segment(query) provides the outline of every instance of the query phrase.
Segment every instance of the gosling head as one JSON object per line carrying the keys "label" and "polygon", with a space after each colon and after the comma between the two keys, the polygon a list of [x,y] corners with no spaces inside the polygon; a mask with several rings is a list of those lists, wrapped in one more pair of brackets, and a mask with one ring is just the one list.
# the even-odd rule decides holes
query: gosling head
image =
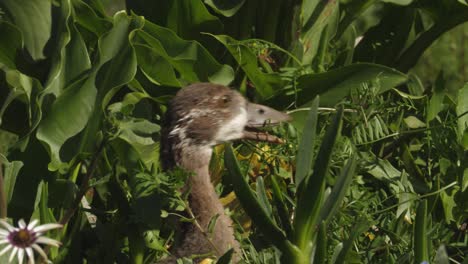
{"label": "gosling head", "polygon": [[166,113],[166,117],[161,145],[163,158],[171,153],[174,158],[172,164],[162,164],[166,169],[180,163],[183,155],[189,155],[189,152],[210,156],[212,147],[220,143],[243,138],[257,139],[261,141],[261,132],[250,130],[256,128],[271,125],[290,120],[288,115],[265,106],[248,102],[240,93],[221,85],[206,83],[198,83],[190,85],[179,91],[170,103]]}

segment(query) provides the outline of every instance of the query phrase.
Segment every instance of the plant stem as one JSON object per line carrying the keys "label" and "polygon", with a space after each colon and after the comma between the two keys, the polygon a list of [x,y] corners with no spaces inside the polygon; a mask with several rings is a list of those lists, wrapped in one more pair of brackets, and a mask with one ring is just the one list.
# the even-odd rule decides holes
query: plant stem
{"label": "plant stem", "polygon": [[5,219],[7,216],[7,204],[6,199],[4,186],[3,171],[3,165],[0,159],[0,219]]}
{"label": "plant stem", "polygon": [[74,200],[71,207],[66,211],[58,223],[64,225],[68,223],[71,218],[72,218],[79,206],[81,202],[82,198],[86,193],[89,188],[89,182],[91,178],[92,178],[97,167],[97,162],[104,148],[106,141],[107,140],[103,140],[100,145],[97,151],[94,155],[92,159],[90,167],[84,178],[82,179],[82,183],[77,195]]}

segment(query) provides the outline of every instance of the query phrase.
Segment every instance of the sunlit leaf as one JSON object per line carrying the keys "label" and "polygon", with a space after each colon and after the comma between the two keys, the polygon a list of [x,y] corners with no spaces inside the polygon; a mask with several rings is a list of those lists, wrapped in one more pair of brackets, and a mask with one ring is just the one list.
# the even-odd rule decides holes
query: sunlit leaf
{"label": "sunlit leaf", "polygon": [[266,99],[274,95],[278,91],[283,88],[285,83],[278,74],[274,73],[265,73],[261,71],[258,67],[257,57],[249,47],[245,43],[236,40],[228,36],[224,35],[211,35],[224,45],[237,62],[254,85],[256,90],[260,96],[264,99]]}
{"label": "sunlit leaf", "polygon": [[[351,90],[359,88],[365,84],[371,83],[378,88],[379,94],[405,82],[407,79],[406,75],[393,69],[384,66],[373,64],[353,64],[323,73],[315,74],[309,74],[301,76],[297,79],[298,84],[295,91],[288,91],[286,94],[292,101],[296,96],[298,105],[302,105],[312,100],[316,95],[320,95],[320,101],[322,105],[328,106],[332,106],[349,94]],[[282,98],[282,102],[288,102],[287,98]]]}
{"label": "sunlit leaf", "polygon": [[204,2],[209,6],[211,7],[217,12],[223,15],[223,16],[230,17],[236,14],[238,10],[242,7],[245,2],[245,0],[224,1],[220,0],[205,0]]}
{"label": "sunlit leaf", "polygon": [[24,40],[24,44],[34,60],[36,60],[45,58],[43,51],[44,48],[51,35],[52,25],[51,6],[51,2],[47,0],[3,0],[2,3],[11,15],[17,27],[21,30]]}
{"label": "sunlit leaf", "polygon": [[0,64],[3,64],[11,69],[16,69],[15,57],[18,50],[22,47],[23,43],[21,31],[15,26],[5,21],[0,21],[0,36],[2,36],[0,39]]}

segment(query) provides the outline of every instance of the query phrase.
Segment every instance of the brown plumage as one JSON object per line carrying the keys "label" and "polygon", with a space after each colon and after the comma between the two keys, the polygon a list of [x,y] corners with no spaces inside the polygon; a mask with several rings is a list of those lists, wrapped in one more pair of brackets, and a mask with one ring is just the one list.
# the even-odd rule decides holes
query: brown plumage
{"label": "brown plumage", "polygon": [[260,140],[265,139],[264,134],[259,132],[248,132],[246,128],[263,126],[267,123],[273,124],[289,120],[289,116],[285,114],[264,106],[251,103],[237,92],[224,86],[207,83],[198,83],[186,87],[178,92],[169,105],[163,125],[161,144],[161,158],[163,169],[168,170],[178,166],[193,174],[187,184],[190,189],[189,206],[201,228],[206,231],[211,219],[218,215],[214,229],[209,241],[206,235],[195,225],[189,225],[181,244],[173,250],[174,258],[187,257],[197,254],[211,253],[219,257],[232,247],[235,252],[235,260],[240,257],[240,245],[235,239],[231,219],[224,214],[224,209],[210,181],[209,164],[212,153],[212,147],[220,143],[242,138],[256,138]]}

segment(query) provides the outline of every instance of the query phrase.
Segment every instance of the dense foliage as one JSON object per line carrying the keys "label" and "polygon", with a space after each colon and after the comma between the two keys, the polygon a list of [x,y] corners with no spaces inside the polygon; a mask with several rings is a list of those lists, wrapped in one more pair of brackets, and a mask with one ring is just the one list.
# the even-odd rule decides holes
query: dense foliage
{"label": "dense foliage", "polygon": [[[52,263],[154,263],[168,254],[174,238],[180,235],[173,227],[174,220],[193,221],[185,213],[187,193],[181,191],[188,174],[182,171],[162,172],[159,165],[159,142],[160,122],[168,101],[182,87],[193,82],[209,82],[233,86],[250,99],[289,112],[295,120],[271,131],[287,142],[280,145],[241,142],[216,148],[212,164],[212,176],[222,199],[236,223],[245,263],[467,263],[468,245],[468,82],[466,28],[461,29],[461,48],[456,46],[451,51],[461,54],[452,67],[439,72],[434,59],[425,57],[426,66],[415,66],[425,51],[446,32],[468,21],[467,0],[328,0],[262,0],[258,1],[176,0],[155,1],[143,0],[120,1],[90,0],[1,0],[0,5],[0,170],[0,218],[17,219],[38,219],[42,223],[59,222],[65,226],[50,235],[63,243],[62,248],[46,248]],[[217,262],[229,264],[229,252]],[[6,262],[9,255],[3,255],[0,262]]]}

